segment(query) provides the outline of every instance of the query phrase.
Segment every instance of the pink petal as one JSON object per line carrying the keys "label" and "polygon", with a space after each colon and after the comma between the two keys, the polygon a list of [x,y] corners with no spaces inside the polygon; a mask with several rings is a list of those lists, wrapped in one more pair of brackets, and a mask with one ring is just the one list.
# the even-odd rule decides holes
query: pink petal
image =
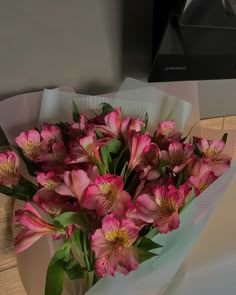
{"label": "pink petal", "polygon": [[23,211],[27,211],[31,213],[37,217],[41,219],[41,217],[37,210],[32,206],[30,202],[26,202],[23,208]]}
{"label": "pink petal", "polygon": [[170,157],[173,157],[177,155],[177,154],[181,154],[183,150],[183,144],[182,144],[179,142],[174,142],[169,145],[169,149]]}
{"label": "pink petal", "polygon": [[[126,269],[128,274],[131,271],[136,270],[139,266],[139,258],[137,253],[135,249],[131,247],[129,248],[123,248],[119,257],[119,259],[122,263]],[[124,271],[123,274],[125,274]]]}
{"label": "pink petal", "polygon": [[80,138],[80,142],[79,140],[80,144],[87,153],[88,151],[88,147],[89,149],[92,144],[93,146],[94,140],[92,136],[88,136],[86,137],[85,137],[81,139]]}
{"label": "pink petal", "polygon": [[82,196],[83,198],[84,193],[90,182],[90,180],[88,177],[86,172],[82,170],[73,170],[71,171],[66,171],[64,174],[64,181],[67,186],[72,192],[75,197],[80,201],[82,201]]}
{"label": "pink petal", "polygon": [[61,195],[68,196],[74,196],[73,192],[71,191],[69,187],[64,184],[59,184],[61,185],[58,185],[55,189],[56,192]]}
{"label": "pink petal", "polygon": [[89,185],[86,191],[85,198],[83,202],[83,206],[88,209],[92,210],[97,208],[99,199],[102,197],[102,193],[101,195],[100,191],[96,185],[90,184],[92,185]]}
{"label": "pink petal", "polygon": [[28,130],[28,141],[29,141],[36,145],[40,144],[40,135],[38,131],[34,130],[30,130],[29,132]]}
{"label": "pink petal", "polygon": [[114,276],[115,274],[116,269],[118,264],[118,261],[116,257],[114,256],[107,256],[109,257],[104,256],[99,258],[96,261],[96,274],[104,278],[109,274],[109,275]]}
{"label": "pink petal", "polygon": [[104,119],[107,126],[109,126],[115,135],[118,136],[120,132],[121,120],[121,113],[120,108],[116,108],[115,111],[112,112],[106,115]]}
{"label": "pink petal", "polygon": [[209,149],[215,151],[215,153],[219,154],[220,153],[224,150],[225,144],[223,141],[224,140],[214,140],[210,146]]}
{"label": "pink petal", "polygon": [[157,205],[154,200],[154,198],[150,195],[146,194],[142,194],[144,195],[139,196],[136,201],[137,207],[137,211],[139,218],[149,223],[153,222],[158,211],[159,210]]}
{"label": "pink petal", "polygon": [[229,169],[231,160],[231,157],[230,157],[226,155],[220,155],[220,157],[214,161],[211,162],[211,165],[212,169],[217,176],[219,176],[225,172],[225,171]]}
{"label": "pink petal", "polygon": [[124,139],[127,141],[128,137],[129,126],[131,122],[131,118],[129,117],[127,117],[122,121],[121,126],[121,133]]}
{"label": "pink petal", "polygon": [[169,216],[161,216],[161,218],[159,220],[157,219],[154,224],[157,225],[160,232],[161,233],[165,234],[169,232],[178,228],[180,224],[180,221],[178,212],[175,212]]}
{"label": "pink petal", "polygon": [[200,152],[204,152],[209,148],[209,144],[207,139],[203,138],[194,138],[195,141],[197,146],[200,151]]}
{"label": "pink petal", "polygon": [[19,136],[15,138],[15,141],[18,146],[23,149],[25,144],[28,139],[27,134],[25,132],[21,132]]}
{"label": "pink petal", "polygon": [[129,202],[131,202],[131,197],[128,192],[124,191],[123,191],[119,193],[119,195],[115,201],[112,207],[111,212],[115,214],[117,216],[123,216],[128,207]]}
{"label": "pink petal", "polygon": [[97,229],[93,235],[92,234],[91,241],[92,249],[94,252],[97,258],[108,255],[109,254],[111,250],[110,247],[110,242],[105,239],[104,233],[102,229]]}
{"label": "pink petal", "polygon": [[18,237],[16,237],[16,243],[15,241],[16,250],[16,254],[18,254],[30,247],[33,244],[38,240],[44,235],[44,233],[28,231],[24,231],[23,235],[22,233],[18,234],[22,236]]}
{"label": "pink petal", "polygon": [[103,218],[102,225],[102,229],[104,233],[111,231],[115,231],[119,229],[120,225],[120,223],[119,219],[117,219],[113,214],[109,214]]}
{"label": "pink petal", "polygon": [[133,244],[138,237],[139,229],[139,227],[135,225],[135,223],[131,220],[127,218],[123,218],[122,220],[121,218],[121,228],[125,229],[128,233],[128,235],[130,246]]}

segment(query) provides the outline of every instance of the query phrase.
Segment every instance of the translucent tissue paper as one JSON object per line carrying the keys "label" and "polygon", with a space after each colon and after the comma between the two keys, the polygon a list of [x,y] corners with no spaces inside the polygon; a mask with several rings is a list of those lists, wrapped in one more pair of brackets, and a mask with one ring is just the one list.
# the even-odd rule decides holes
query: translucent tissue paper
{"label": "translucent tissue paper", "polygon": [[[191,108],[191,104],[185,100],[180,100],[164,92],[153,86],[128,78],[122,84],[120,90],[116,93],[100,96],[89,96],[59,89],[47,90],[42,93],[27,94],[14,97],[0,103],[0,123],[10,143],[19,132],[34,127],[43,122],[72,121],[71,111],[72,99],[76,102],[81,112],[89,116],[98,111],[101,102],[107,102],[116,107],[121,107],[124,115],[143,117],[147,111],[149,118],[149,132],[153,131],[159,121],[163,120],[174,110],[172,117],[176,122],[179,130],[184,131],[199,120],[199,107],[195,98],[192,102],[195,108]],[[224,194],[236,172],[236,166],[234,163],[231,168],[198,197],[181,215],[181,225],[179,229],[164,235],[158,235],[154,240],[164,246],[160,252],[160,256],[143,263],[137,271],[131,273],[126,277],[117,274],[115,278],[108,277],[100,281],[86,294],[108,294],[117,295],[121,293],[125,295],[132,294],[141,295],[145,294],[152,295],[174,295],[176,290],[180,290],[179,294],[184,295],[183,289],[190,295],[187,283],[183,286],[183,282],[191,273],[191,266],[187,271],[182,264],[195,241],[204,227],[220,199]],[[28,295],[43,295],[47,265],[58,245],[52,242],[51,237],[42,239],[26,251],[18,255],[18,268]],[[192,131],[192,135],[204,136],[210,139],[221,138],[224,132],[206,129],[202,129],[197,125]],[[66,282],[64,295],[76,295],[78,282]],[[232,155],[235,132],[231,131],[228,136],[227,153]],[[187,94],[183,83],[183,97]],[[38,276],[35,276],[33,269],[37,269]],[[21,206],[21,202],[17,202],[16,206]]]}

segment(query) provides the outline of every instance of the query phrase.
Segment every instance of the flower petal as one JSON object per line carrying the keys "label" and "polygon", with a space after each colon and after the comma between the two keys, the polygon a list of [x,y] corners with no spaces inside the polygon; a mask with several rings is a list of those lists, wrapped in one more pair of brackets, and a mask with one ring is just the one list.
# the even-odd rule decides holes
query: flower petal
{"label": "flower petal", "polygon": [[145,194],[143,194],[138,197],[136,201],[137,207],[137,216],[146,222],[150,223],[153,222],[159,210],[159,209],[154,199],[151,195]]}
{"label": "flower petal", "polygon": [[115,231],[119,229],[120,225],[120,223],[119,219],[117,219],[113,214],[109,214],[103,218],[102,227],[103,232],[106,233],[111,231]]}

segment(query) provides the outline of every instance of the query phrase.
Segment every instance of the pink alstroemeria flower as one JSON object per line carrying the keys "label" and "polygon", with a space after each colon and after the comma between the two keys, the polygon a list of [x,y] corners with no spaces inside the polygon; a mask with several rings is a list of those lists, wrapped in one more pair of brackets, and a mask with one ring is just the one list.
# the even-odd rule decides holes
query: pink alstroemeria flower
{"label": "pink alstroemeria flower", "polygon": [[173,119],[169,121],[163,121],[158,124],[156,135],[157,144],[163,147],[168,147],[169,144],[173,141],[178,141],[181,137],[181,133],[177,131],[176,130],[176,124]]}
{"label": "pink alstroemeria flower", "polygon": [[83,206],[88,209],[96,209],[96,211],[99,216],[103,216],[109,213],[113,213],[118,216],[122,216],[125,212],[128,205],[131,200],[129,193],[123,190],[124,184],[121,176],[106,174],[103,176],[97,176],[94,184],[89,185],[86,191],[86,196],[84,201]]}
{"label": "pink alstroemeria flower", "polygon": [[139,259],[138,255],[136,251],[132,246],[138,236],[139,229],[130,219],[126,218],[120,219],[116,218],[112,213],[103,218],[102,224],[102,228],[95,231],[91,238],[92,249],[95,253],[96,261],[96,274],[104,278],[108,275],[114,276],[115,272],[119,272],[126,275],[131,271],[137,269],[139,265]]}
{"label": "pink alstroemeria flower", "polygon": [[62,136],[60,128],[59,128],[56,126],[48,123],[44,123],[42,127],[41,133],[40,133],[42,138],[46,144],[52,144],[56,142],[62,142]]}
{"label": "pink alstroemeria flower", "polygon": [[151,138],[149,135],[145,134],[144,135],[139,132],[134,132],[136,133],[130,132],[128,139],[128,144],[131,156],[130,155],[130,160],[128,166],[128,170],[131,171],[138,165],[144,156],[144,152],[150,144],[151,140]]}
{"label": "pink alstroemeria flower", "polygon": [[57,216],[65,212],[69,212],[76,211],[71,201],[67,196],[63,196],[57,193],[53,190],[49,190],[45,188],[41,188],[43,189],[38,190],[34,196],[33,195],[33,199],[35,203],[39,208],[53,216]]}
{"label": "pink alstroemeria flower", "polygon": [[42,154],[42,150],[44,150],[46,148],[42,146],[41,141],[40,133],[36,130],[30,130],[27,132],[21,132],[19,136],[15,138],[15,141],[17,145],[21,148],[26,156],[30,159],[34,161],[37,161],[40,157]]}
{"label": "pink alstroemeria flower", "polygon": [[19,158],[15,153],[11,151],[6,151],[8,152],[0,153],[0,184],[3,185],[16,185],[18,184],[21,177],[21,175],[19,169],[19,165],[20,163]]}
{"label": "pink alstroemeria flower", "polygon": [[84,197],[85,191],[90,183],[91,181],[86,172],[82,170],[73,170],[71,171],[66,171],[65,170],[63,180],[64,178],[64,183],[57,186],[55,189],[56,192],[62,195],[68,196],[72,196],[78,199],[80,203],[81,204],[82,204]]}
{"label": "pink alstroemeria flower", "polygon": [[158,187],[154,190],[154,195],[144,194],[138,197],[136,201],[137,206],[137,210],[139,218],[140,218],[146,222],[151,223],[155,226],[157,226],[160,233],[167,233],[178,228],[180,223],[179,214],[179,210],[183,207],[184,203],[187,198],[183,193],[178,191],[177,189],[172,186],[169,187],[169,189],[164,186]]}
{"label": "pink alstroemeria flower", "polygon": [[50,161],[57,162],[64,162],[65,159],[67,155],[67,151],[65,145],[64,147],[64,143],[59,142],[55,142],[54,144],[53,142],[51,149],[52,151],[48,153],[46,153],[40,156],[39,159],[40,162],[52,162]]}
{"label": "pink alstroemeria flower", "polygon": [[80,139],[79,138],[71,144],[70,149],[70,155],[66,161],[68,163],[79,163],[88,162],[93,163],[94,161],[94,157],[96,157],[98,161],[102,162],[99,153],[99,147],[106,145],[107,143],[111,141],[111,139],[106,139],[108,138],[96,140],[94,137],[90,135],[91,136],[84,137]]}
{"label": "pink alstroemeria flower", "polygon": [[137,171],[140,177],[140,179],[153,180],[158,179],[160,176],[160,161],[162,158],[162,154],[160,150],[156,144],[155,143],[151,143],[143,149],[143,157],[137,167]]}
{"label": "pink alstroemeria flower", "polygon": [[178,173],[179,172],[191,161],[191,157],[193,156],[193,146],[189,144],[183,144],[179,142],[173,142],[168,146],[167,161],[169,162],[168,166],[174,173]]}
{"label": "pink alstroemeria flower", "polygon": [[204,174],[199,176],[192,176],[188,179],[187,183],[195,187],[195,193],[197,196],[211,185],[217,178],[217,176],[211,171],[209,171]]}
{"label": "pink alstroemeria flower", "polygon": [[105,125],[96,125],[96,129],[97,129],[103,133],[104,133],[112,137],[116,137],[114,138],[120,137],[121,125],[122,122],[121,117],[121,112],[120,108],[116,108],[114,111],[109,113],[104,117]]}
{"label": "pink alstroemeria flower", "polygon": [[49,190],[54,190],[62,181],[60,177],[53,171],[46,172],[48,173],[41,172],[37,174],[37,181],[38,181],[40,185]]}
{"label": "pink alstroemeria flower", "polygon": [[67,197],[62,196],[55,192],[55,189],[62,183],[62,179],[58,176],[57,176],[55,172],[51,171],[47,173],[38,173],[37,178],[38,182],[44,187],[37,191],[33,198],[34,201],[40,209],[54,216],[60,215],[64,212],[69,211],[75,211],[73,210],[73,206],[71,203],[69,198]]}
{"label": "pink alstroemeria flower", "polygon": [[121,126],[121,133],[126,142],[128,142],[128,138],[130,130],[131,131],[140,132],[142,131],[142,127],[145,127],[145,123],[141,120],[137,118],[138,119],[132,119],[129,117],[127,117],[122,121]]}
{"label": "pink alstroemeria flower", "polygon": [[223,154],[223,149],[224,151],[225,144],[223,140],[208,140],[204,138],[196,138],[195,136],[194,140],[197,146],[200,151],[206,158],[210,160],[209,163],[212,167],[213,172],[218,176],[225,172],[230,166],[230,164],[232,159],[230,156]]}
{"label": "pink alstroemeria flower", "polygon": [[82,114],[80,114],[80,122],[75,122],[71,124],[68,124],[68,132],[67,132],[69,136],[73,138],[79,137],[81,138],[88,134],[87,133],[88,127],[89,127],[87,118]]}
{"label": "pink alstroemeria flower", "polygon": [[48,234],[59,233],[65,233],[64,230],[59,229],[43,220],[39,213],[37,211],[31,204],[32,203],[27,202],[24,206],[22,210],[16,210],[14,218],[14,223],[19,226],[24,227],[19,233],[15,239],[16,253],[20,253],[29,247],[43,236]]}

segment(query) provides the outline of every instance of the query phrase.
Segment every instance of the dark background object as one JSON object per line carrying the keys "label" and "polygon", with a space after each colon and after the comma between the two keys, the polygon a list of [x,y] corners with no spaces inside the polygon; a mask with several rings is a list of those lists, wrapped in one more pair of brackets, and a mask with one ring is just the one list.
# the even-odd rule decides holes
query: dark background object
{"label": "dark background object", "polygon": [[[189,0],[191,1],[155,0],[153,38],[153,55],[155,56],[149,78],[149,82],[162,81],[200,80],[221,79],[227,79],[236,78],[236,15],[234,11],[236,4],[236,0]],[[158,22],[162,21],[162,25]]]}

